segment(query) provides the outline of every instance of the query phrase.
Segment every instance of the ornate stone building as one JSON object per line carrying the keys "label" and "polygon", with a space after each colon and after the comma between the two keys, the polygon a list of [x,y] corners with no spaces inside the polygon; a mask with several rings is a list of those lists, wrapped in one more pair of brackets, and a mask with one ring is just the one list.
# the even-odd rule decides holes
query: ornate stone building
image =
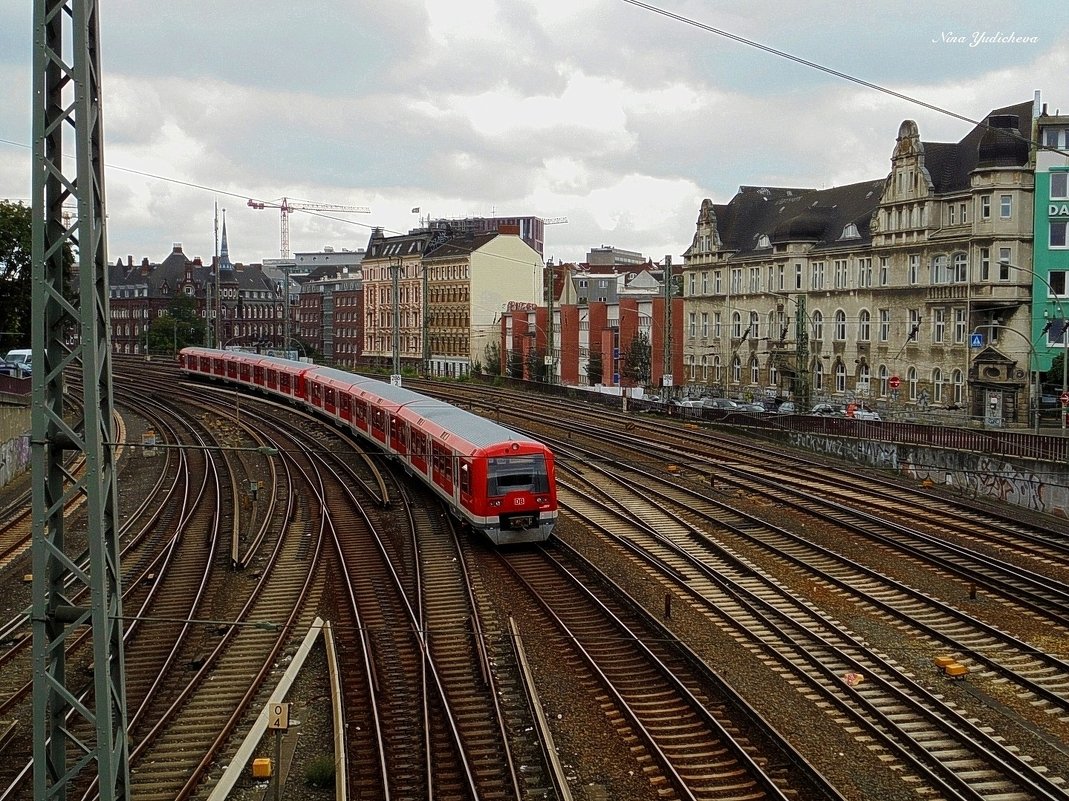
{"label": "ornate stone building", "polygon": [[684,255],[684,377],[694,391],[714,391],[732,396],[789,395],[805,404],[816,400],[859,401],[904,412],[931,407],[966,407],[979,416],[996,404],[1002,419],[1020,419],[1030,399],[1030,315],[1033,220],[1032,102],[995,110],[958,143],[924,143],[913,120],[900,125],[887,178],[823,190],[743,187],[727,205],[702,201],[692,244]]}

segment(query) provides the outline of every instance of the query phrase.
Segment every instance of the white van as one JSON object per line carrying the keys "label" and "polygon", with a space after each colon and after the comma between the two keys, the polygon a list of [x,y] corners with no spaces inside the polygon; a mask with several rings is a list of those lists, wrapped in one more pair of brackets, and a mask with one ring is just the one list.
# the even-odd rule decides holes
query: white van
{"label": "white van", "polygon": [[12,349],[5,356],[5,361],[16,366],[23,375],[32,375],[32,351],[29,349]]}

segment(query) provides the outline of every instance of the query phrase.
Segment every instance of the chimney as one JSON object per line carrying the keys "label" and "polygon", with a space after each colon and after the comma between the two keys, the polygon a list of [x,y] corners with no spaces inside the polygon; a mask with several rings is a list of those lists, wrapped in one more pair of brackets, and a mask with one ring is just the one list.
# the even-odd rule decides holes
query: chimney
{"label": "chimney", "polygon": [[127,260],[127,265],[128,269],[133,267],[133,259],[132,255],[128,255]]}

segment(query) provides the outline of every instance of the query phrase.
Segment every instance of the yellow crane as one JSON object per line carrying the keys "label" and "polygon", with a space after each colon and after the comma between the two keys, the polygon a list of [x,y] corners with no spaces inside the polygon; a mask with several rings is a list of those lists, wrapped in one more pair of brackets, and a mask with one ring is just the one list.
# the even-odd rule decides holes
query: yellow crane
{"label": "yellow crane", "polygon": [[326,211],[340,213],[370,213],[370,208],[363,206],[354,206],[316,203],[292,200],[283,196],[279,201],[261,201],[249,199],[247,205],[255,209],[276,208],[280,210],[281,223],[280,248],[280,256],[287,259],[290,255],[289,232],[289,214],[293,211]]}

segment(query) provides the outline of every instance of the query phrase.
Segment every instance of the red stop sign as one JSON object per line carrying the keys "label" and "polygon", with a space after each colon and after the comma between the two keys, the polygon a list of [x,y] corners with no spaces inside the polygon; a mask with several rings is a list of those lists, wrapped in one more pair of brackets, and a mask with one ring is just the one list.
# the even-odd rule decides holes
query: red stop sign
{"label": "red stop sign", "polygon": [[901,381],[900,376],[894,375],[889,378],[888,383],[891,389],[897,389],[901,386]]}

